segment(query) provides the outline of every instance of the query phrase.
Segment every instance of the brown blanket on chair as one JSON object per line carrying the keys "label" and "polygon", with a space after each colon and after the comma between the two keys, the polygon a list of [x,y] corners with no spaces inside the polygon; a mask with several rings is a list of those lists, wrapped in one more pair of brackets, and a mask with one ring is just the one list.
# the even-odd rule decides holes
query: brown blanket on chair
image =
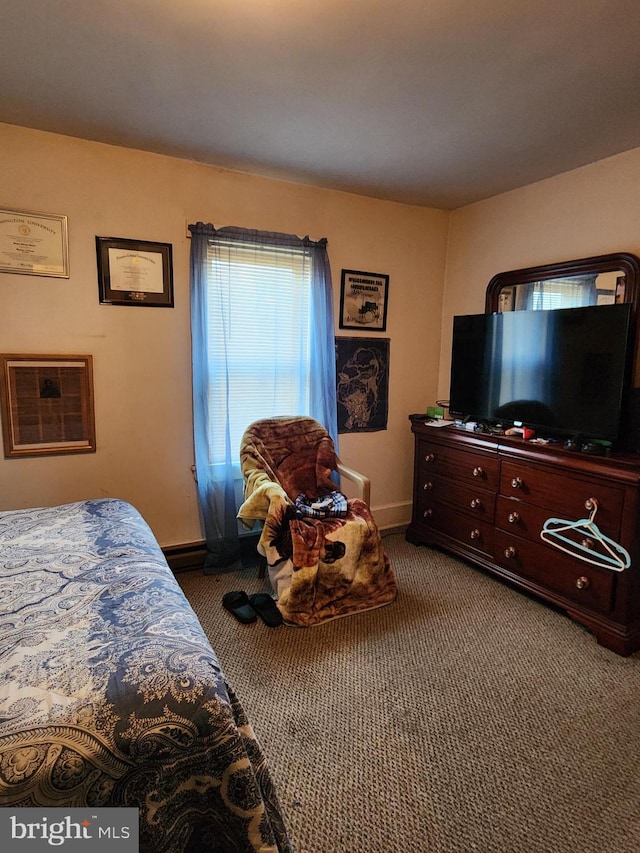
{"label": "brown blanket on chair", "polygon": [[305,626],[317,624],[335,618],[390,603],[396,596],[396,580],[383,546],[379,531],[368,506],[359,499],[349,499],[347,518],[297,518],[293,504],[297,496],[317,497],[337,489],[331,477],[337,461],[332,440],[323,427],[311,418],[273,418],[253,424],[244,434],[240,456],[245,484],[245,500],[237,516],[250,526],[256,518],[264,521],[258,549],[267,559],[270,577],[278,595],[278,605],[287,623]]}

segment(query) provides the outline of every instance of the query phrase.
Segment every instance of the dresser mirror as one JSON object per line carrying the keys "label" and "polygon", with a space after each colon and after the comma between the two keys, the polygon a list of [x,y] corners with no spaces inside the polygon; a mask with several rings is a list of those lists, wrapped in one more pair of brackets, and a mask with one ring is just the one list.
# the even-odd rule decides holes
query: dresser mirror
{"label": "dresser mirror", "polygon": [[615,253],[582,259],[503,272],[493,276],[486,289],[485,313],[492,313],[525,310],[544,310],[626,302],[631,303],[634,328],[634,366],[632,383],[634,387],[640,386],[640,360],[637,348],[638,302],[640,298],[640,260],[634,255],[627,253]]}
{"label": "dresser mirror", "polygon": [[498,273],[487,286],[485,312],[490,313],[521,310],[543,310],[625,302],[630,302],[636,305],[640,280],[640,261],[633,254],[617,253],[572,261]]}

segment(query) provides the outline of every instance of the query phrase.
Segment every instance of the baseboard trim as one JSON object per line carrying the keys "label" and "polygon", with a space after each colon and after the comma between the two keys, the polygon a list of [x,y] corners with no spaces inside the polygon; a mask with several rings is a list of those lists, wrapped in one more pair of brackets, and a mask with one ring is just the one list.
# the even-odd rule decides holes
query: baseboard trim
{"label": "baseboard trim", "polygon": [[371,510],[378,527],[382,531],[398,528],[404,526],[408,526],[412,516],[412,501],[389,504],[372,506]]}
{"label": "baseboard trim", "polygon": [[408,528],[408,524],[400,524],[398,525],[392,526],[385,528],[380,529],[380,533],[382,538],[394,534],[400,533],[404,534]]}
{"label": "baseboard trim", "polygon": [[[206,541],[202,541],[166,546],[161,549],[171,569],[174,573],[182,571],[197,570],[204,570],[207,553]],[[256,548],[258,540],[258,535],[252,532],[245,534],[241,534],[239,538],[240,548],[239,560],[245,568],[252,565],[252,559],[257,563],[257,553]],[[233,566],[223,566],[206,572],[210,573],[224,572],[233,570]]]}
{"label": "baseboard trim", "polygon": [[206,552],[206,545],[204,541],[168,546],[163,548],[163,553],[173,573],[197,569],[203,569]]}

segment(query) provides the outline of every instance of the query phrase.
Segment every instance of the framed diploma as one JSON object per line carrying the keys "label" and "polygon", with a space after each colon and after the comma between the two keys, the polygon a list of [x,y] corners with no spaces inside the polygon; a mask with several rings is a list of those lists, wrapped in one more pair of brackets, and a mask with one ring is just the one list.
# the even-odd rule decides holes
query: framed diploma
{"label": "framed diploma", "polygon": [[2,422],[5,458],[71,453],[96,452],[93,393],[92,360],[91,355],[51,355],[1,354],[0,367],[2,382]]}
{"label": "framed diploma", "polygon": [[174,307],[173,287],[172,244],[116,238],[96,237],[99,293],[99,303],[119,305],[132,305],[158,307]]}
{"label": "framed diploma", "polygon": [[0,272],[4,272],[65,278],[69,276],[67,216],[36,213],[0,208]]}

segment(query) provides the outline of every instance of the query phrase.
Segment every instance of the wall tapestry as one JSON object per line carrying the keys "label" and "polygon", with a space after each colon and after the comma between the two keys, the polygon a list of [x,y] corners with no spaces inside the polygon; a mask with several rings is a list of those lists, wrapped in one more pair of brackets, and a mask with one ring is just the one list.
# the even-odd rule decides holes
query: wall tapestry
{"label": "wall tapestry", "polygon": [[384,338],[343,337],[336,337],[336,354],[338,433],[348,433],[386,430],[387,426],[388,406],[389,358],[390,339]]}

